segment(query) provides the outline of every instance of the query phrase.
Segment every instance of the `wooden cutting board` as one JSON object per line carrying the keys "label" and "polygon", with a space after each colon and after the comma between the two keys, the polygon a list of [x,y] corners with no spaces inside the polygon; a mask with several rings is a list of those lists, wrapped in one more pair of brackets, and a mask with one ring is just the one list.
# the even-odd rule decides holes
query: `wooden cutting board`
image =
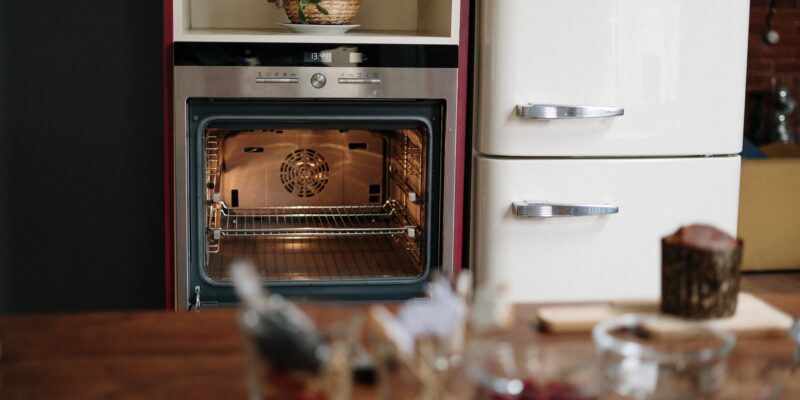
{"label": "wooden cutting board", "polygon": [[675,335],[688,328],[698,325],[718,330],[731,332],[740,337],[757,337],[786,335],[793,322],[790,316],[751,294],[740,292],[735,315],[731,317],[698,321],[691,321],[659,313],[659,304],[655,301],[633,302],[615,302],[604,304],[570,305],[542,307],[537,310],[537,317],[544,329],[551,332],[589,333],[594,325],[601,321],[630,313],[658,314],[658,317],[645,323],[644,330],[653,335]]}

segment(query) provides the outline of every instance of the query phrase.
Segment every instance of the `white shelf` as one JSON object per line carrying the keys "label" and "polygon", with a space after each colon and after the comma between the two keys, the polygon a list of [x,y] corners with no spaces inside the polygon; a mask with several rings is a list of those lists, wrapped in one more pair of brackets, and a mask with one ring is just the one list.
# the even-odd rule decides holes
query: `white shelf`
{"label": "white shelf", "polygon": [[457,38],[435,36],[431,36],[415,31],[352,31],[342,35],[309,35],[292,33],[285,29],[264,29],[260,30],[230,29],[194,29],[175,37],[175,41],[188,42],[248,42],[257,43],[262,42],[267,43],[271,42],[282,43],[306,43],[311,42],[315,43],[370,44],[424,44],[439,45],[458,44]]}
{"label": "white shelf", "polygon": [[460,0],[362,0],[361,10],[352,24],[360,24],[360,27],[342,35],[310,35],[293,33],[278,24],[289,22],[283,10],[263,0],[173,0],[174,13],[173,28],[174,41],[191,42],[254,42],[309,43],[413,44],[458,45],[459,32]]}

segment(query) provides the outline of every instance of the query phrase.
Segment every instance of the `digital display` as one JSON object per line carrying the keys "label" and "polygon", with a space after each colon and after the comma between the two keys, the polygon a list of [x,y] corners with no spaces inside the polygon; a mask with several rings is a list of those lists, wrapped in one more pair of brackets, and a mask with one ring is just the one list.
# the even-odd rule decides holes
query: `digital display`
{"label": "digital display", "polygon": [[311,62],[332,63],[332,52],[328,52],[322,51],[324,52],[304,52],[304,62]]}

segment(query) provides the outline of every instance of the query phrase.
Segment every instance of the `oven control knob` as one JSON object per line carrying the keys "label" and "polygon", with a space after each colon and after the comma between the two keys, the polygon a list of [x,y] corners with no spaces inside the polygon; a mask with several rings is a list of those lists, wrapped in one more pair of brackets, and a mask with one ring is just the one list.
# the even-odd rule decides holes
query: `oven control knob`
{"label": "oven control knob", "polygon": [[311,80],[311,85],[316,88],[318,89],[324,87],[326,83],[326,78],[323,74],[319,73],[316,73],[312,75]]}

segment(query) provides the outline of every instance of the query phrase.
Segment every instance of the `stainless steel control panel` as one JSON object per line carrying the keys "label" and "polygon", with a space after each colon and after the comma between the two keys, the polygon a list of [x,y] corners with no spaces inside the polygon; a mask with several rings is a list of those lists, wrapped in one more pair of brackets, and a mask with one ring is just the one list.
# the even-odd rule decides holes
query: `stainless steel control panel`
{"label": "stainless steel control panel", "polygon": [[298,83],[300,79],[296,78],[274,78],[260,77],[256,77],[255,79],[256,83]]}
{"label": "stainless steel control panel", "polygon": [[[344,85],[374,85],[381,84],[382,80],[378,73],[359,73],[355,74],[349,73],[339,74],[336,83]],[[297,77],[296,73],[289,74],[280,72],[266,71],[258,74],[255,78],[255,83],[264,84],[297,84],[301,83],[301,78]],[[328,79],[324,73],[316,72],[311,75],[307,82],[314,88],[320,89],[326,86]]]}
{"label": "stainless steel control panel", "polygon": [[381,79],[375,78],[339,78],[337,83],[344,84],[377,84],[381,83]]}

